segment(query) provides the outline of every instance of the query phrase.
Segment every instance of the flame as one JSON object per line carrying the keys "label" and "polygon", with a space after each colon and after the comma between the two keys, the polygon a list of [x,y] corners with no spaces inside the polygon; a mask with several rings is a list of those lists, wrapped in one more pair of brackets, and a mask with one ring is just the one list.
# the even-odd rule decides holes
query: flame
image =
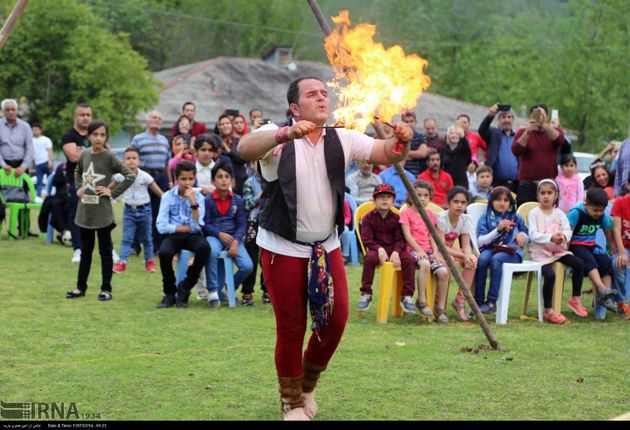
{"label": "flame", "polygon": [[348,10],[344,10],[332,19],[336,26],[332,33],[325,38],[325,47],[329,60],[335,71],[335,78],[327,84],[337,93],[339,105],[333,114],[337,123],[345,124],[349,128],[365,131],[376,115],[383,121],[391,121],[392,117],[400,113],[402,109],[415,107],[420,96],[430,85],[430,78],[422,72],[429,62],[414,54],[406,55],[401,47],[396,45],[386,50],[382,44],[373,41],[377,26],[369,24],[358,24],[351,29]]}

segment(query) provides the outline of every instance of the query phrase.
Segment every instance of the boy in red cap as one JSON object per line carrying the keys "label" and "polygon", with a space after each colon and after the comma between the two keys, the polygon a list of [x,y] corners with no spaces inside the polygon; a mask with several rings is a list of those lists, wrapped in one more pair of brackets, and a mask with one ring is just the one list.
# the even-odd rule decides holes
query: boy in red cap
{"label": "boy in red cap", "polygon": [[366,251],[364,259],[363,271],[360,291],[362,295],[356,308],[361,311],[367,311],[372,301],[372,284],[376,267],[388,261],[392,262],[395,267],[402,267],[403,287],[403,295],[414,295],[414,285],[415,261],[406,251],[405,242],[399,222],[399,216],[390,210],[394,204],[396,194],[392,186],[388,184],[380,184],[375,187],[373,198],[376,207],[362,218],[361,225],[361,238]]}

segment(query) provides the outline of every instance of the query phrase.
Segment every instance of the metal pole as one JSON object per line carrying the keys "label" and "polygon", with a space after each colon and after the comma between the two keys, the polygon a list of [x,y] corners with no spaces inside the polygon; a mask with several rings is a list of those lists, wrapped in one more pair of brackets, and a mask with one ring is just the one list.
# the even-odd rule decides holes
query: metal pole
{"label": "metal pole", "polygon": [[[464,295],[474,313],[477,317],[481,327],[492,348],[496,350],[500,347],[489,327],[485,318],[471,294],[464,281],[454,261],[448,252],[446,247],[442,239],[437,232],[415,192],[413,185],[406,175],[401,163],[395,163],[394,165],[402,181],[418,212],[429,229],[430,233],[452,274],[457,284],[459,289]],[[307,0],[325,36],[330,34],[331,30],[322,13],[318,5],[317,0]],[[386,139],[384,132],[382,127],[374,127],[380,139]]]}
{"label": "metal pole", "polygon": [[0,32],[0,50],[1,50],[13,28],[19,19],[29,0],[18,0],[11,13],[5,22]]}

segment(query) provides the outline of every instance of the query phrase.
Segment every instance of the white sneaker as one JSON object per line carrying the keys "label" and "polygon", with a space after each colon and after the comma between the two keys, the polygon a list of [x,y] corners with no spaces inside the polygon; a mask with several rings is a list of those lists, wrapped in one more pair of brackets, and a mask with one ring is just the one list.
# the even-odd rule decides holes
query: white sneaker
{"label": "white sneaker", "polygon": [[72,236],[70,231],[69,230],[65,230],[62,234],[61,239],[62,243],[66,246],[71,246],[72,244]]}
{"label": "white sneaker", "polygon": [[218,292],[210,292],[208,296],[208,306],[211,308],[216,309],[220,307],[220,303],[219,296]]}
{"label": "white sneaker", "polygon": [[73,256],[71,260],[72,263],[80,263],[81,259],[81,249],[75,249],[74,252]]}

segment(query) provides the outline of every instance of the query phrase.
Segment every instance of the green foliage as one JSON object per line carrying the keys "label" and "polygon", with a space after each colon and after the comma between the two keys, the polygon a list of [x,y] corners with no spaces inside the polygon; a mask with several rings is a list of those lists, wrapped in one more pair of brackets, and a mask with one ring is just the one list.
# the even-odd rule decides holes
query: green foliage
{"label": "green foliage", "polygon": [[84,0],[94,13],[103,18],[108,28],[115,32],[123,31],[129,34],[129,39],[136,50],[148,59],[151,70],[158,70],[199,61],[218,56],[262,56],[273,46],[279,44],[295,45],[295,32],[299,30],[301,25],[300,21],[286,20],[286,16],[299,14],[304,5],[300,2],[283,0],[279,1],[261,1],[254,3],[247,0],[217,0],[210,2],[203,0],[154,1],[150,0]]}
{"label": "green foliage", "polygon": [[[388,46],[399,44],[409,53],[416,53],[430,60],[426,72],[433,79],[430,91],[474,103],[490,105],[498,101],[511,104],[523,116],[533,103],[542,102],[560,111],[562,126],[576,132],[579,138],[573,149],[596,151],[608,140],[626,138],[630,109],[630,88],[627,84],[630,54],[629,35],[630,3],[624,0],[597,2],[589,0],[423,0],[319,0],[319,4],[328,21],[342,9],[349,9],[352,22],[369,22],[377,25],[376,40]],[[176,0],[74,0],[81,2],[102,19],[102,26],[116,34],[125,33],[131,46],[147,59],[149,69],[155,71],[221,56],[260,57],[276,44],[293,46],[295,59],[326,62],[321,31],[305,0]],[[18,68],[21,72],[45,74],[41,91],[48,97],[54,97],[45,89],[67,75],[65,71],[34,60],[22,59]],[[36,51],[29,42],[21,47],[46,58],[55,58],[63,48],[58,46]],[[7,13],[14,0],[0,4],[0,17]],[[29,4],[25,17],[41,3],[48,4],[51,0]],[[57,6],[49,9],[53,18],[63,7]],[[15,85],[8,77],[0,82]],[[51,20],[48,16],[37,21]],[[76,20],[69,27],[76,28]]]}
{"label": "green foliage", "polygon": [[[11,257],[10,264],[0,264],[0,399],[6,402],[75,402],[80,413],[100,413],[103,420],[280,420],[279,402],[274,364],[275,322],[271,306],[261,304],[259,286],[255,286],[255,306],[212,310],[192,295],[188,309],[155,309],[162,294],[160,273],[146,274],[142,257],[130,257],[127,273],[113,275],[113,301],[97,302],[100,280],[100,259],[95,249],[86,297],[67,301],[63,296],[75,286],[78,265],[70,263],[72,249],[55,244],[46,246],[40,237],[19,241],[0,240],[0,255]],[[375,320],[379,278],[375,279],[375,301],[363,320],[356,318],[354,310],[359,294],[361,267],[347,267],[351,312],[343,339],[316,391],[320,411],[316,420],[603,420],[630,411],[626,372],[630,348],[629,323],[610,313],[605,322],[577,318],[565,306],[564,311],[571,322],[561,326],[520,320],[526,279],[516,279],[512,286],[508,325],[498,326],[489,318],[490,327],[504,351],[488,351],[486,340],[476,322],[455,322],[452,308],[447,309],[451,322],[445,325],[424,322],[417,316],[399,318],[380,325]],[[112,232],[115,246],[120,245],[123,204],[113,204],[119,226]],[[530,317],[535,313],[535,291],[530,299]],[[583,301],[587,308],[592,296],[584,294]],[[455,294],[453,281],[449,293],[449,301]],[[568,279],[564,300],[570,296]]]}
{"label": "green foliage", "polygon": [[39,0],[29,4],[2,51],[0,58],[0,87],[13,98],[27,97],[28,101],[28,120],[40,122],[44,125],[47,134],[57,141],[62,132],[72,124],[72,112],[76,103],[89,102],[92,106],[95,117],[104,119],[108,124],[112,133],[116,133],[125,123],[133,122],[136,113],[155,104],[157,100],[155,89],[157,83],[147,69],[147,61],[133,50],[124,34],[114,35],[104,29],[100,19],[91,14],[88,8],[74,0]]}

